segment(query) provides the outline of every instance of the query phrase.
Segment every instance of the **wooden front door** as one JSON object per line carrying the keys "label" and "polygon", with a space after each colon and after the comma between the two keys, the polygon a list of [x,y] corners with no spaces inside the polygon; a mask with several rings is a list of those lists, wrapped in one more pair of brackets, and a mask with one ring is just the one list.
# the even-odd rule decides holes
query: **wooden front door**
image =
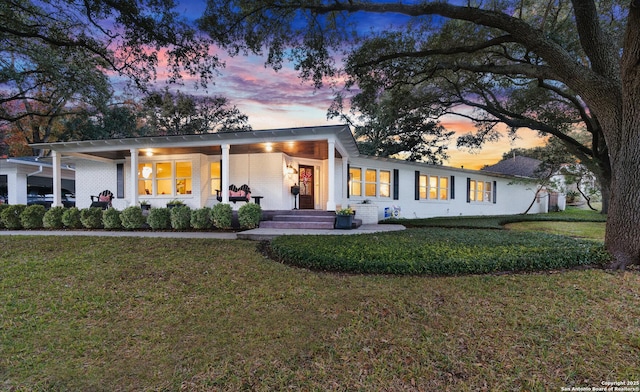
{"label": "wooden front door", "polygon": [[314,193],[314,166],[309,166],[299,165],[299,182],[300,186],[299,203],[299,209],[314,209],[315,204]]}

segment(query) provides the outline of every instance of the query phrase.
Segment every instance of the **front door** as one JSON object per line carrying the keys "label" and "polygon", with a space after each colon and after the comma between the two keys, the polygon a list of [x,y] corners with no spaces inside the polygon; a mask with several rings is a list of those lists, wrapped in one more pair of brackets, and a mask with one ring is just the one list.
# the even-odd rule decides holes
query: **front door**
{"label": "front door", "polygon": [[299,165],[299,182],[300,186],[299,203],[299,209],[314,209],[315,204],[314,193],[314,166],[309,166]]}

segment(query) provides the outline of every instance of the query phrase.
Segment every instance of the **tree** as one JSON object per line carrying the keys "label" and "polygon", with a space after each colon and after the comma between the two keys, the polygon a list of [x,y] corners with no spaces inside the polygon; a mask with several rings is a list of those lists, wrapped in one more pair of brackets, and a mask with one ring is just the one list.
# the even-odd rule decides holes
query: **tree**
{"label": "tree", "polygon": [[231,131],[246,131],[252,129],[247,123],[248,117],[240,112],[235,106],[230,106],[228,99],[218,96],[208,97],[200,97],[184,94],[180,92],[172,93],[167,90],[152,93],[143,100],[143,117],[147,135],[169,135],[196,134]]}
{"label": "tree", "polygon": [[[409,41],[393,53],[382,52],[363,65],[384,76],[386,70],[411,74],[415,69],[383,67],[395,62],[426,64],[418,77],[428,85],[435,75],[440,86],[449,83],[445,90],[460,103],[470,103],[512,127],[529,126],[527,120],[516,112],[511,116],[501,116],[510,108],[499,105],[506,96],[492,94],[492,86],[498,87],[498,91],[516,91],[518,86],[529,86],[535,97],[550,96],[545,102],[577,103],[576,112],[590,115],[583,119],[593,135],[591,148],[599,150],[592,159],[610,161],[597,163],[610,172],[610,196],[605,245],[614,258],[611,268],[622,268],[640,261],[640,205],[637,195],[640,183],[637,169],[640,165],[640,53],[640,2],[636,0],[508,1],[492,1],[471,3],[461,6],[441,1],[412,3],[396,2],[383,3],[351,0],[332,0],[309,2],[300,0],[260,1],[239,0],[220,2],[211,0],[200,24],[221,45],[234,53],[268,51],[268,63],[278,69],[288,55],[303,77],[311,78],[318,85],[324,77],[336,75],[331,53],[349,36],[348,21],[363,12],[404,14],[411,18],[407,30],[403,34]],[[420,80],[406,79],[418,89],[423,90]],[[491,138],[493,124],[480,130]],[[471,91],[455,89],[471,85]],[[532,90],[534,81],[542,90]],[[546,127],[544,132],[550,132],[555,127]]]}
{"label": "tree", "polygon": [[30,112],[28,103],[40,102],[43,90],[69,90],[91,102],[94,94],[103,92],[107,73],[123,76],[125,80],[144,90],[154,78],[162,57],[166,57],[166,66],[170,81],[179,81],[185,73],[199,77],[203,85],[212,79],[214,70],[219,64],[217,57],[209,54],[209,41],[198,35],[193,27],[173,10],[175,4],[173,0],[130,0],[118,1],[84,0],[3,0],[0,4],[0,120],[3,124],[17,121],[26,117],[43,116],[41,112]]}

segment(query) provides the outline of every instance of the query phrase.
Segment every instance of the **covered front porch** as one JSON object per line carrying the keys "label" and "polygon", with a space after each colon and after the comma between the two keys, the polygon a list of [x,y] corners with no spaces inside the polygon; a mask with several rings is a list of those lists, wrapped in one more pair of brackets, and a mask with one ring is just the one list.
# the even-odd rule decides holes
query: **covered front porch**
{"label": "covered front porch", "polygon": [[[60,170],[62,160],[72,159],[76,165],[76,201],[79,208],[89,207],[91,196],[109,188],[115,196],[113,207],[120,208],[136,205],[142,200],[160,208],[173,199],[178,199],[193,208],[215,205],[217,190],[222,203],[230,203],[232,196],[228,190],[232,184],[238,187],[246,184],[251,190],[252,201],[259,200],[262,207],[269,210],[316,209],[333,211],[347,196],[346,182],[349,158],[357,156],[359,152],[348,126],[326,126],[228,133],[52,143],[32,145],[34,148],[51,149],[54,175],[54,187],[62,187],[56,172]],[[292,193],[292,186],[300,187],[297,199]],[[60,198],[54,198],[54,205],[61,205]],[[238,208],[243,202],[239,202],[233,207]]]}

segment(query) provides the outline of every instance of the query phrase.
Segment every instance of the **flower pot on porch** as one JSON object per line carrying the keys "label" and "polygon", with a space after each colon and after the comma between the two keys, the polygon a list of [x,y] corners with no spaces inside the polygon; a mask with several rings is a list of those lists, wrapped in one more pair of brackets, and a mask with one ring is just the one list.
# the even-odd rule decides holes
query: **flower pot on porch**
{"label": "flower pot on porch", "polygon": [[336,215],[336,219],[335,228],[338,229],[352,229],[353,217],[354,216],[350,214],[348,215]]}

